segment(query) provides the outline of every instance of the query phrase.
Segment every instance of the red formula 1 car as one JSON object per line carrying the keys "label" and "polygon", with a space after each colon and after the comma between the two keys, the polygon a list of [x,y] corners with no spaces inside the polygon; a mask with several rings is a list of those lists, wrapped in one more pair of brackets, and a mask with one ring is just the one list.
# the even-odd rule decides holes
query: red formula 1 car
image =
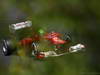
{"label": "red formula 1 car", "polygon": [[[15,24],[10,25],[9,28],[11,32],[11,39],[4,39],[3,42],[2,51],[3,49],[3,54],[6,56],[16,53],[16,54],[20,54],[21,51],[24,51],[25,54],[31,55],[37,58],[42,59],[40,58],[51,57],[65,55],[65,54],[70,53],[76,52],[82,50],[84,47],[85,49],[85,46],[81,44],[78,44],[74,46],[69,46],[69,45],[71,42],[71,37],[67,34],[62,35],[61,33],[55,32],[54,31],[48,32],[44,32],[42,29],[40,33],[34,33],[34,29],[32,29],[32,22],[30,21],[25,21],[27,22],[23,22]],[[67,47],[68,46],[70,47]]]}

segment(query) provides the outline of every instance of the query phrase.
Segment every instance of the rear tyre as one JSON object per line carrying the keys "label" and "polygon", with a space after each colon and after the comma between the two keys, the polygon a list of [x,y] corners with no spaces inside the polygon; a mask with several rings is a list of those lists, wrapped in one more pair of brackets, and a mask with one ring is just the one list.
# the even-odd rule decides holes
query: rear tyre
{"label": "rear tyre", "polygon": [[16,48],[13,47],[13,43],[11,39],[4,39],[2,45],[2,51],[5,56],[9,56],[13,54],[13,53]]}

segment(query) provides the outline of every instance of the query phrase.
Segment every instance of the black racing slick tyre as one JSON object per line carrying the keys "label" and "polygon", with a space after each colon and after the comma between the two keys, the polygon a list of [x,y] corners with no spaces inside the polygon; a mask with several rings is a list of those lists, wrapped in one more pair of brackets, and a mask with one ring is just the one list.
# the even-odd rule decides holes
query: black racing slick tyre
{"label": "black racing slick tyre", "polygon": [[11,39],[4,39],[2,43],[2,51],[5,56],[9,56],[12,55],[15,49],[13,46],[13,43]]}
{"label": "black racing slick tyre", "polygon": [[70,34],[65,33],[64,38],[63,36],[63,40],[65,40],[71,42],[72,40],[71,36],[70,35]]}

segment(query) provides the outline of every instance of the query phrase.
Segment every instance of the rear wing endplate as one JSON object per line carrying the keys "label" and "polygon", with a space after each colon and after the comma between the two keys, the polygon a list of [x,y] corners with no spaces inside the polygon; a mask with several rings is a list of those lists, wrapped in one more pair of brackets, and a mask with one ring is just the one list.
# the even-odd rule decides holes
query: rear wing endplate
{"label": "rear wing endplate", "polygon": [[32,26],[32,22],[30,21],[24,21],[26,22],[22,22],[14,24],[9,25],[9,27],[10,31],[14,31],[28,27],[31,27]]}

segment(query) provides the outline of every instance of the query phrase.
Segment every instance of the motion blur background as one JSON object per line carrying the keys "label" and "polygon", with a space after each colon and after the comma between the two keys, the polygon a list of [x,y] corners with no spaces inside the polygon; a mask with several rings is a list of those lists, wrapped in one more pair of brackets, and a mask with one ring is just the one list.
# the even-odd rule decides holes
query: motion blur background
{"label": "motion blur background", "polygon": [[70,32],[75,44],[77,43],[81,43],[85,44],[86,47],[85,52],[70,54],[64,56],[52,58],[50,58],[42,60],[36,60],[33,58],[29,58],[27,57],[23,58],[16,56],[4,57],[0,52],[0,75],[99,75],[100,73],[100,49],[99,51],[100,45],[99,47],[100,39],[100,1],[98,0],[0,0],[0,40],[4,38],[3,37],[9,36],[9,30],[8,26],[11,24],[21,22],[28,20],[30,20],[34,23],[33,24],[34,29],[38,27],[42,28],[46,30],[53,30],[63,32]]}

